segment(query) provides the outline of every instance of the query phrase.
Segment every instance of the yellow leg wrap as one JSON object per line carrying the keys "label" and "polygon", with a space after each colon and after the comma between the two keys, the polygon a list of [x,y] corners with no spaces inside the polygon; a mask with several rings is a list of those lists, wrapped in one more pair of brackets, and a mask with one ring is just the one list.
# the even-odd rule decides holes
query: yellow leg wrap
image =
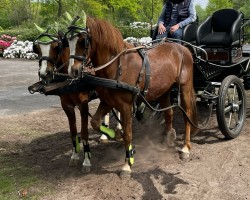
{"label": "yellow leg wrap", "polygon": [[126,157],[128,160],[130,166],[132,166],[134,163],[134,159],[133,155],[135,154],[135,151],[131,144],[130,143],[129,149],[130,150],[126,151]]}

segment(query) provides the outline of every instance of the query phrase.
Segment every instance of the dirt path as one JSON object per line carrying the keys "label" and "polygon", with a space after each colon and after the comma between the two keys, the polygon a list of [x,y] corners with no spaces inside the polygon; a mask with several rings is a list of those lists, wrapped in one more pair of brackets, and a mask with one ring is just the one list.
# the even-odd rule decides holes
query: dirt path
{"label": "dirt path", "polygon": [[[135,163],[131,178],[122,179],[117,175],[124,161],[124,150],[121,143],[111,142],[107,144],[98,144],[99,135],[89,126],[93,169],[89,174],[81,174],[81,166],[70,168],[68,164],[71,153],[71,144],[66,116],[60,107],[53,107],[45,109],[39,109],[35,112],[31,112],[0,116],[0,154],[2,161],[27,168],[30,172],[24,175],[34,174],[39,180],[26,189],[30,199],[35,195],[37,199],[54,200],[78,199],[89,200],[103,199],[112,200],[123,199],[151,200],[166,199],[175,200],[179,199],[198,200],[204,199],[209,200],[241,200],[250,199],[250,150],[249,146],[250,142],[250,119],[248,115],[242,134],[234,140],[224,140],[222,135],[218,129],[215,114],[211,120],[208,128],[192,138],[192,152],[190,160],[186,161],[180,160],[177,152],[171,149],[160,153],[155,147],[159,142],[162,129],[158,122],[152,120],[143,125],[134,120],[133,128],[134,132],[134,143],[136,147]],[[181,147],[183,135],[183,123],[181,114],[177,113],[175,117],[175,127],[177,131],[176,147]],[[93,114],[98,102],[90,102],[90,110]],[[15,183],[17,188],[22,188],[21,181],[16,179]],[[148,139],[154,137],[153,141]]]}
{"label": "dirt path", "polygon": [[[66,117],[60,108],[41,110],[36,112],[20,115],[1,117],[0,122],[1,132],[0,136],[1,152],[4,156],[13,159],[17,159],[17,163],[22,160],[24,165],[32,169],[45,184],[44,189],[46,192],[51,185],[56,192],[52,192],[50,195],[42,196],[41,199],[144,199],[188,199],[192,200],[209,199],[226,199],[250,199],[249,185],[250,181],[250,151],[248,147],[250,142],[249,133],[250,128],[248,119],[245,127],[240,136],[236,139],[228,141],[224,140],[222,134],[217,129],[214,117],[211,121],[210,129],[202,132],[195,136],[192,141],[193,147],[190,161],[183,161],[179,159],[178,154],[172,150],[165,152],[158,152],[149,140],[150,135],[154,135],[154,142],[157,143],[161,129],[156,130],[150,121],[145,125],[141,125],[137,122],[134,123],[134,142],[137,151],[135,164],[133,168],[133,173],[131,179],[120,179],[118,175],[119,170],[124,161],[124,154],[122,144],[113,142],[106,144],[97,144],[98,136],[90,127],[91,137],[92,162],[93,164],[92,172],[86,175],[81,173],[80,166],[73,168],[68,167],[68,163],[71,151],[71,144],[69,136]],[[174,124],[178,127],[177,146],[180,146],[182,137],[182,122]],[[28,189],[31,195],[36,190],[34,186]],[[96,104],[91,105],[94,112]]]}

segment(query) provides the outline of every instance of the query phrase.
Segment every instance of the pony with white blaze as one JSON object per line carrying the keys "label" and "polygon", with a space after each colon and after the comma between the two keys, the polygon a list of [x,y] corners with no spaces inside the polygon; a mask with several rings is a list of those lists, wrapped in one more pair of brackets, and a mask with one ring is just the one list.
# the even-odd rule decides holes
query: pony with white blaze
{"label": "pony with white blaze", "polygon": [[[66,79],[68,76],[69,52],[69,45],[68,41],[63,32],[55,28],[48,28],[45,32],[45,30],[36,25],[37,28],[41,33],[34,42],[33,51],[38,54],[39,58],[39,70],[38,72],[39,76],[45,84],[58,81],[59,80],[55,79],[57,74],[61,76],[65,75]],[[90,99],[90,91],[76,92],[61,94],[59,95],[62,107],[68,119],[72,142],[72,155],[70,159],[69,166],[76,166],[80,162],[80,158],[79,154],[81,149],[80,144],[82,139],[84,154],[85,154],[83,164],[85,166],[84,170],[89,170],[91,165],[90,160],[91,155],[87,141],[89,136],[88,129],[88,103]],[[116,135],[114,130],[108,128],[110,122],[106,119],[104,122],[103,129],[110,138],[115,138]],[[80,134],[77,133],[76,118],[75,108],[78,108],[80,112],[81,122],[81,127]],[[118,125],[116,132],[121,131],[120,125]],[[102,136],[100,140],[107,140],[107,137]]]}

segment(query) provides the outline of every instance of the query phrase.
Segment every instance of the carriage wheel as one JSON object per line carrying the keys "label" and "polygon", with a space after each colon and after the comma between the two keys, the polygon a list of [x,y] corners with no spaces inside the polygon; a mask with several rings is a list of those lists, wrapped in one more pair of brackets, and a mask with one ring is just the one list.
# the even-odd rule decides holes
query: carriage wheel
{"label": "carriage wheel", "polygon": [[219,90],[219,96],[217,106],[217,119],[219,127],[223,135],[228,139],[232,139],[237,137],[240,133],[243,127],[245,121],[246,115],[246,100],[244,87],[241,80],[236,76],[232,75],[231,75],[229,76],[228,76],[223,80]]}

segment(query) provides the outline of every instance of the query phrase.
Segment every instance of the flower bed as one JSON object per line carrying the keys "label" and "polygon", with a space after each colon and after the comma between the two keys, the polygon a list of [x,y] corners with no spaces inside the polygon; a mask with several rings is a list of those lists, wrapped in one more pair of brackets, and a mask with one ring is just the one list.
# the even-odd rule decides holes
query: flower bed
{"label": "flower bed", "polygon": [[4,50],[10,46],[14,41],[15,39],[16,41],[16,37],[9,36],[9,35],[4,34],[0,36],[0,54],[2,55]]}
{"label": "flower bed", "polygon": [[[12,42],[10,46],[6,48],[1,48],[0,46],[0,56],[2,51],[2,56],[5,58],[11,59],[12,58],[20,58],[33,60],[38,58],[38,55],[33,52],[33,42],[29,41],[18,41],[16,40]],[[145,44],[149,43],[153,40],[149,37],[137,38],[131,37],[129,37],[124,40],[131,43],[138,43],[142,45]]]}
{"label": "flower bed", "polygon": [[21,58],[33,60],[38,58],[38,55],[33,52],[33,42],[29,41],[14,41],[8,48],[4,50],[3,55],[4,58]]}

